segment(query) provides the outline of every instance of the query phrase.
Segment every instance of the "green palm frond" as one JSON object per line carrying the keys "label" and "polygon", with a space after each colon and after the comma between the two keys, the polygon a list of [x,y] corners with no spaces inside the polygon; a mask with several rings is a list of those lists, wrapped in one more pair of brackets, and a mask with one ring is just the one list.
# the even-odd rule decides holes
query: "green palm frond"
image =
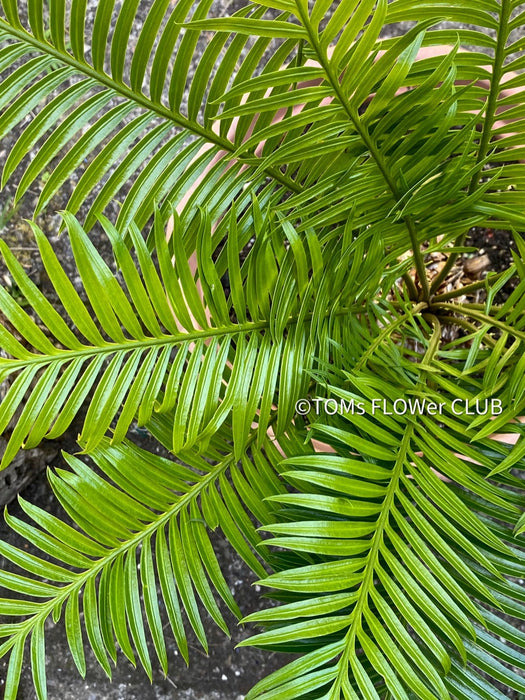
{"label": "green palm frond", "polygon": [[[373,416],[372,401],[380,395],[371,376],[369,388],[366,374],[359,383],[361,399],[366,396],[369,410],[366,417],[350,412],[335,425],[314,424],[314,435],[332,446],[335,452],[297,455],[279,466],[292,491],[269,498],[272,503],[282,504],[278,520],[262,529],[274,535],[264,545],[305,553],[305,563],[277,572],[259,582],[286,604],[249,615],[246,619],[269,628],[242,644],[306,654],[259,683],[248,696],[261,699],[299,697],[315,690],[322,699],[379,697],[388,690],[394,697],[447,698],[504,697],[492,683],[496,680],[524,693],[525,685],[519,673],[507,667],[507,662],[523,670],[525,661],[512,645],[524,643],[519,626],[498,620],[497,612],[501,609],[523,620],[522,592],[513,580],[523,576],[523,551],[511,534],[524,499],[522,480],[509,476],[486,478],[511,449],[487,439],[465,447],[463,421],[445,414],[446,430],[433,417]],[[335,388],[332,394],[350,403],[356,394]],[[449,415],[451,399],[441,393],[425,400],[446,401]],[[394,399],[390,388],[380,399],[390,402]],[[522,457],[514,462],[523,469]],[[466,457],[457,456],[458,445]],[[400,386],[399,399],[406,395]]]}
{"label": "green palm frond", "polygon": [[[70,470],[59,469],[49,475],[57,498],[80,530],[21,499],[20,503],[30,522],[6,514],[8,525],[34,545],[43,556],[28,553],[9,544],[0,542],[0,553],[23,573],[0,572],[0,586],[22,594],[22,598],[1,598],[0,615],[18,619],[11,624],[2,624],[0,656],[11,653],[5,688],[5,699],[15,698],[25,645],[31,646],[37,697],[46,698],[45,643],[42,629],[50,616],[56,623],[63,614],[70,651],[78,670],[84,677],[86,670],[83,639],[87,640],[103,670],[111,677],[111,664],[117,661],[117,645],[134,666],[139,661],[151,679],[152,664],[146,638],[151,635],[159,664],[167,673],[168,663],[160,600],[183,657],[188,661],[188,645],[182,611],[205,651],[208,647],[200,604],[227,635],[228,629],[216,600],[216,594],[238,618],[240,611],[221,572],[207,530],[219,526],[258,576],[266,572],[254,550],[260,539],[249,519],[250,493],[254,502],[277,480],[270,463],[261,456],[255,466],[243,457],[244,468],[236,466],[232,455],[220,456],[217,462],[194,457],[189,467],[141,450],[128,441],[114,447],[106,439],[90,455],[100,470],[98,474],[76,457],[65,455]],[[270,521],[272,504],[257,504],[257,517]],[[233,486],[224,477],[229,470],[233,475]]]}
{"label": "green palm frond", "polygon": [[[42,231],[33,226],[42,260],[60,302],[61,314],[32,283],[5,244],[0,242],[2,253],[17,287],[36,315],[34,321],[5,288],[0,289],[3,311],[13,330],[1,326],[2,344],[11,357],[0,360],[1,379],[12,379],[0,412],[0,429],[5,430],[18,409],[22,409],[1,462],[6,467],[21,446],[34,447],[45,437],[55,438],[64,432],[86,400],[89,404],[80,441],[87,452],[95,448],[114,421],[113,443],[121,442],[135,418],[140,426],[148,423],[154,412],[171,414],[173,426],[169,449],[176,454],[191,449],[202,451],[231,412],[236,457],[242,453],[253,419],[259,423],[259,440],[264,439],[271,409],[278,395],[280,409],[276,427],[281,433],[293,415],[295,401],[307,391],[307,375],[325,345],[329,327],[343,323],[345,317],[360,310],[353,289],[360,283],[363,297],[366,277],[377,262],[373,255],[351,284],[341,291],[334,308],[327,308],[332,260],[325,266],[319,242],[312,233],[306,246],[288,222],[261,217],[256,241],[244,261],[239,258],[241,250],[235,215],[231,215],[227,242],[220,252],[221,241],[212,239],[209,221],[204,217],[197,240],[198,271],[191,272],[178,223],[170,242],[174,259],[165,236],[165,221],[158,215],[155,225],[155,257],[149,252],[139,231],[132,225],[129,234],[134,245],[131,253],[109,221],[103,220],[123,280],[120,284],[71,213],[63,216],[87,300],[83,301],[67,277]],[[231,292],[227,297],[220,280],[228,269]]]}
{"label": "green palm frond", "polygon": [[[16,202],[46,170],[50,172],[34,211],[40,212],[69,178],[80,169],[81,175],[66,208],[75,214],[91,193],[97,193],[85,220],[89,228],[128,182],[134,183],[122,202],[118,225],[125,229],[133,219],[142,227],[153,211],[153,201],[163,201],[167,208],[179,202],[189,187],[216,158],[222,201],[214,204],[223,212],[227,200],[240,193],[247,176],[239,177],[242,165],[252,167],[259,159],[253,154],[241,157],[234,167],[223,167],[237,147],[225,133],[216,133],[212,128],[217,109],[213,104],[214,95],[232,80],[248,78],[257,67],[271,38],[252,46],[246,37],[235,37],[225,47],[227,36],[210,42],[193,80],[187,77],[199,32],[182,32],[182,23],[193,17],[204,17],[211,3],[206,0],[194,7],[192,3],[182,2],[172,9],[166,0],[158,0],[149,7],[133,50],[129,46],[131,28],[136,22],[137,2],[129,2],[118,11],[112,0],[101,1],[91,23],[84,3],[73,3],[66,13],[64,4],[46,14],[39,0],[30,0],[22,6],[16,2],[2,2],[4,17],[0,17],[1,68],[5,70],[18,60],[22,64],[4,80],[0,100],[2,115],[1,138],[17,127],[21,134],[3,166],[1,182],[5,183],[22,163],[23,173],[17,185]],[[265,176],[271,176],[275,183],[294,189],[295,183],[277,170],[268,170],[257,180],[263,184]],[[268,65],[269,70],[280,67],[294,46],[279,52]],[[216,194],[203,183],[193,209]],[[38,143],[38,155],[29,163],[24,162],[25,154]],[[262,14],[257,8],[246,8],[238,12],[239,17]],[[23,122],[32,110],[39,110],[27,124]],[[186,88],[189,92],[187,105],[182,104]],[[19,18],[27,13],[27,23]]]}
{"label": "green palm frond", "polygon": [[[437,233],[449,233],[452,239],[472,225],[496,218],[501,226],[520,218],[511,211],[500,212],[494,205],[499,193],[508,190],[498,179],[506,172],[496,174],[492,183],[479,187],[482,163],[498,160],[519,141],[520,135],[492,140],[506,133],[508,127],[493,128],[497,114],[510,105],[518,107],[521,98],[501,93],[506,73],[520,67],[519,63],[504,65],[504,60],[517,53],[518,47],[509,42],[511,2],[491,3],[471,15],[464,8],[419,2],[364,2],[343,4],[326,24],[318,24],[327,7],[318,2],[310,13],[302,3],[291,3],[287,9],[295,15],[297,24],[287,25],[291,35],[297,33],[305,43],[303,54],[319,64],[304,71],[305,88],[297,89],[299,71],[294,65],[247,80],[220,97],[225,107],[217,116],[228,121],[235,116],[254,123],[253,132],[236,153],[248,152],[264,140],[262,166],[297,162],[297,179],[305,185],[280,207],[296,216],[309,215],[309,226],[343,221],[352,207],[363,217],[362,225],[380,225],[385,236],[398,241],[402,222],[412,245]],[[221,18],[191,21],[187,27],[265,36],[270,32],[270,20]],[[400,38],[379,40],[384,23],[413,20],[419,23]],[[443,20],[466,22],[479,24],[479,30],[426,31]],[[422,46],[451,43],[449,54],[427,59],[417,56]],[[277,110],[301,104],[305,107],[275,123]],[[492,50],[493,56],[471,50],[473,45]],[[275,35],[286,35],[286,24],[275,28]],[[513,163],[521,156],[513,148],[508,159]],[[485,33],[501,28],[496,41]],[[522,86],[518,75],[507,86]],[[385,53],[376,61],[377,50]],[[511,109],[509,119],[517,117]]]}

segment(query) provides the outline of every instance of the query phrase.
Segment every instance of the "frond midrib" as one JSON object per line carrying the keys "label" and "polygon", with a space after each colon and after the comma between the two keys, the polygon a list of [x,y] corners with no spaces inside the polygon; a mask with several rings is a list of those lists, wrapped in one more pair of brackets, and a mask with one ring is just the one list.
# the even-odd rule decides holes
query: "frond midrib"
{"label": "frond midrib", "polygon": [[520,340],[525,341],[525,332],[519,330],[495,317],[482,313],[470,305],[451,302],[438,302],[433,305],[435,308],[463,314],[472,318],[477,321],[499,329],[511,335]]}
{"label": "frond midrib", "polygon": [[[112,354],[169,345],[179,345],[196,341],[226,336],[244,335],[256,331],[270,330],[273,324],[272,320],[261,320],[210,328],[177,334],[165,335],[159,338],[146,338],[142,340],[132,339],[123,343],[115,343],[109,342],[103,346],[84,346],[79,350],[65,350],[57,349],[56,354],[50,355],[40,354],[24,359],[0,358],[0,366],[13,371],[31,366],[48,364],[55,361],[60,362],[103,354]],[[332,313],[326,312],[323,317],[338,316],[363,312],[363,306],[351,307],[343,307]],[[312,319],[313,313],[311,312],[302,316],[290,317],[286,324],[286,327],[297,325],[300,321],[307,324]]]}
{"label": "frond midrib", "polygon": [[[158,116],[226,151],[233,154],[238,148],[233,143],[213,131],[202,126],[197,122],[189,119],[157,102],[150,100],[141,92],[135,92],[123,82],[117,82],[104,72],[99,72],[86,62],[81,62],[67,52],[63,53],[50,44],[40,41],[30,33],[12,26],[4,19],[0,17],[0,29],[21,41],[29,44],[41,52],[52,56],[58,60],[70,66],[80,73],[92,78],[101,84],[146,110],[154,112]],[[263,168],[265,174],[295,192],[301,192],[303,188],[297,183],[283,174],[277,168]],[[252,153],[248,155],[237,154],[235,159],[255,167],[263,160]]]}
{"label": "frond midrib", "polygon": [[131,339],[123,343],[115,343],[109,342],[103,346],[84,346],[79,350],[57,350],[56,354],[50,355],[35,355],[25,360],[16,360],[9,358],[0,358],[0,365],[8,366],[12,370],[24,367],[45,364],[55,361],[64,361],[77,359],[81,357],[90,357],[101,354],[113,354],[168,345],[177,345],[202,339],[232,335],[244,334],[254,331],[267,329],[270,325],[268,321],[260,321],[258,322],[249,322],[242,324],[234,324],[230,326],[214,327],[202,330],[196,330],[186,333],[164,335],[160,338],[150,337],[143,340]]}
{"label": "frond midrib", "polygon": [[340,685],[343,681],[358,630],[361,626],[363,613],[369,597],[370,591],[373,587],[374,575],[376,565],[385,530],[388,523],[388,519],[399,483],[413,431],[414,425],[411,421],[407,426],[404,433],[388,487],[377,522],[377,526],[374,532],[371,546],[367,558],[363,574],[363,579],[358,590],[358,597],[354,608],[351,613],[352,621],[349,629],[345,637],[345,649],[339,661],[339,671],[337,681]]}
{"label": "frond midrib", "polygon": [[[336,96],[377,167],[393,199],[397,203],[404,194],[397,185],[388,168],[381,151],[362,124],[356,109],[351,106],[348,98],[344,93],[340,83],[326,55],[321,48],[319,40],[310,23],[308,14],[300,2],[296,2],[300,18],[308,34],[317,58],[326,75],[327,80],[332,87]],[[416,228],[412,216],[404,215],[402,218],[410,240],[415,264],[422,288],[423,297],[427,302],[430,298],[430,292],[424,259],[421,251]]]}
{"label": "frond midrib", "polygon": [[[508,25],[512,10],[512,4],[511,0],[501,0],[501,12],[499,20],[499,29],[497,35],[497,42],[494,59],[494,65],[489,94],[487,100],[485,107],[485,117],[478,151],[477,164],[481,166],[487,154],[496,117],[498,99],[500,94],[505,60],[505,49],[509,34],[508,29]],[[480,170],[477,170],[474,174],[470,184],[469,192],[473,191],[480,185]]]}

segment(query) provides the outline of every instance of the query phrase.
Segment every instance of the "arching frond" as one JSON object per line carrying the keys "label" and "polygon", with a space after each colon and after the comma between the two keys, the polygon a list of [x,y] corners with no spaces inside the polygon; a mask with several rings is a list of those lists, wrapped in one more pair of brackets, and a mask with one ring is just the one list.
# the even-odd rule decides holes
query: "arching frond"
{"label": "arching frond", "polygon": [[[211,41],[193,78],[189,77],[192,56],[200,34],[181,30],[183,21],[205,17],[212,3],[206,0],[196,5],[184,1],[173,7],[165,0],[158,0],[150,5],[130,2],[117,9],[113,0],[101,1],[93,18],[86,11],[86,2],[72,3],[68,10],[44,12],[42,2],[28,0],[23,6],[11,1],[2,3],[4,16],[0,18],[0,68],[5,71],[18,61],[19,67],[4,80],[0,98],[2,114],[1,137],[18,128],[21,134],[2,167],[2,182],[9,180],[21,164],[23,171],[14,201],[18,201],[44,172],[49,174],[35,206],[38,214],[75,172],[78,180],[66,208],[74,214],[93,192],[86,221],[89,229],[111,201],[121,200],[119,227],[126,228],[133,219],[142,227],[153,212],[153,202],[164,202],[167,208],[180,202],[191,184],[200,180],[206,168],[218,160],[217,175],[221,182],[222,200],[218,208],[222,214],[231,198],[241,193],[247,178],[253,180],[253,164],[259,162],[254,153],[241,158],[235,167],[225,167],[237,145],[224,133],[217,133],[212,127],[216,110],[212,99],[226,84],[251,77],[272,37],[254,45],[247,36],[224,36]],[[295,189],[293,181],[272,168],[257,179],[261,185],[267,175],[276,183]],[[295,46],[294,41],[269,61],[269,71],[280,67]],[[210,200],[212,192],[203,184],[189,216],[195,215],[195,206]],[[241,9],[236,16],[261,16],[261,10],[254,7]],[[24,160],[29,150],[38,145],[38,154],[29,164]],[[130,45],[131,27],[140,25],[135,46]],[[248,167],[251,174],[239,178],[240,167]],[[127,195],[123,194],[126,183],[133,183]]]}
{"label": "arching frond", "polygon": [[[109,677],[117,656],[117,646],[133,665],[140,663],[151,678],[152,663],[146,640],[151,637],[158,663],[166,673],[168,668],[163,614],[167,619],[182,655],[188,662],[187,622],[206,651],[208,647],[201,609],[205,610],[227,635],[228,631],[217,597],[239,618],[241,613],[220,570],[208,532],[219,525],[246,561],[259,576],[266,572],[254,550],[260,539],[249,519],[250,503],[256,502],[277,479],[272,467],[261,455],[254,465],[245,457],[238,467],[232,455],[219,456],[216,462],[193,457],[190,468],[137,448],[130,441],[114,447],[105,439],[91,454],[99,473],[74,456],[65,455],[69,468],[50,472],[50,481],[58,500],[80,530],[22,499],[20,503],[27,520],[6,514],[8,524],[36,547],[41,555],[30,554],[7,543],[0,543],[0,553],[22,573],[0,571],[0,586],[8,591],[17,591],[23,598],[0,598],[0,614],[17,620],[2,627],[1,657],[10,652],[4,698],[15,698],[25,646],[30,646],[33,660],[35,686],[38,698],[46,698],[44,623],[52,617],[55,623],[63,616],[71,655],[80,674],[85,675],[84,641],[89,643],[99,663]],[[256,517],[271,520],[272,505],[261,502],[256,506]],[[225,478],[230,473],[233,485]]]}
{"label": "arching frond", "polygon": [[[294,413],[295,400],[307,391],[307,371],[312,368],[321,345],[326,346],[327,328],[359,310],[351,284],[347,286],[332,309],[327,307],[332,259],[325,266],[321,249],[313,233],[305,245],[288,222],[261,217],[255,243],[244,261],[239,258],[242,249],[233,212],[225,245],[211,237],[209,221],[204,217],[198,235],[198,270],[191,271],[178,223],[167,247],[164,220],[158,215],[155,227],[156,255],[152,256],[135,225],[131,227],[132,252],[107,220],[103,220],[123,282],[119,282],[72,215],[64,214],[78,271],[87,297],[82,300],[63,270],[42,231],[33,226],[43,263],[60,303],[61,314],[32,283],[5,244],[0,242],[2,253],[16,285],[35,313],[35,321],[4,287],[0,291],[3,311],[13,330],[1,326],[2,344],[11,357],[0,360],[1,379],[12,378],[0,411],[0,427],[5,430],[18,409],[22,409],[3,457],[5,467],[21,446],[34,447],[45,437],[57,437],[65,431],[85,401],[89,402],[80,443],[91,452],[113,424],[113,443],[123,440],[133,420],[145,426],[154,412],[171,414],[173,421],[170,449],[176,454],[189,449],[202,450],[232,412],[235,455],[240,456],[253,420],[259,425],[259,441],[264,438],[272,406],[279,396],[278,433],[283,431]],[[228,271],[230,294],[225,293],[220,279]],[[371,257],[369,271],[377,263]],[[359,279],[366,279],[366,266]]]}
{"label": "arching frond", "polygon": [[[410,697],[427,698],[472,697],[473,688],[484,688],[473,697],[502,697],[495,680],[524,693],[525,686],[520,675],[525,659],[512,645],[523,643],[518,621],[515,626],[497,618],[499,608],[522,620],[522,594],[514,579],[523,576],[523,548],[511,535],[523,501],[522,480],[510,476],[486,478],[511,449],[489,439],[466,447],[464,418],[456,417],[450,407],[455,395],[424,396],[426,401],[443,401],[443,413],[439,419],[392,411],[391,399],[404,400],[401,386],[398,398],[377,388],[381,385],[365,375],[358,384],[360,397],[367,405],[366,416],[359,410],[355,393],[335,388],[332,395],[354,405],[343,418],[326,425],[326,417],[314,425],[314,435],[332,446],[333,452],[302,454],[285,460],[279,468],[291,491],[269,498],[281,506],[274,523],[262,529],[274,535],[264,545],[305,553],[306,561],[277,572],[259,582],[284,604],[249,615],[246,620],[264,625],[268,629],[241,644],[301,653],[305,655],[260,682],[247,697],[268,699],[308,695],[325,699],[381,697],[388,690],[395,698]],[[388,401],[392,415],[380,408],[381,401]],[[521,454],[513,463],[524,468]],[[465,456],[457,456],[458,444]]]}

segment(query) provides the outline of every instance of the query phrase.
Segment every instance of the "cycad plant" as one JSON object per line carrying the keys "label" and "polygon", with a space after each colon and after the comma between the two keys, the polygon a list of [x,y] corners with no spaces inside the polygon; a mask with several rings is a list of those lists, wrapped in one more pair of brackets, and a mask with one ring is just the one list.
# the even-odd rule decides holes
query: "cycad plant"
{"label": "cycad plant", "polygon": [[[498,699],[525,693],[524,566],[522,545],[525,442],[519,417],[525,408],[525,168],[525,42],[519,35],[525,12],[517,0],[340,0],[269,0],[248,4],[229,17],[207,18],[211,2],[155,0],[144,9],[137,0],[99,0],[93,13],[85,0],[2,0],[0,131],[20,133],[3,166],[2,181],[18,178],[17,200],[39,187],[36,216],[74,175],[77,183],[62,217],[83,289],[72,284],[43,232],[32,223],[39,254],[56,293],[47,299],[3,242],[0,249],[14,285],[0,291],[2,314],[0,376],[9,385],[0,408],[0,429],[11,435],[1,463],[5,468],[19,449],[62,435],[82,408],[85,413],[78,454],[49,472],[49,481],[68,518],[63,521],[20,498],[25,520],[6,513],[7,523],[27,542],[19,548],[0,542],[0,554],[14,565],[0,573],[0,655],[10,655],[4,698],[16,698],[22,666],[31,663],[37,698],[46,698],[46,621],[64,622],[74,663],[85,674],[85,643],[108,674],[122,655],[151,673],[152,663],[168,668],[163,622],[167,620],[185,659],[189,626],[206,649],[205,611],[226,633],[223,605],[242,618],[213,551],[209,532],[219,527],[276,603],[243,619],[260,627],[248,644],[300,655],[255,686],[247,697],[260,700],[418,698]],[[455,283],[473,226],[512,233],[515,243],[509,268],[479,280]],[[130,440],[132,426],[143,426],[174,458],[146,452]],[[104,230],[113,250],[116,273],[98,253],[88,234],[96,226]],[[410,28],[397,38],[382,38],[385,25],[402,22]],[[194,47],[208,43],[190,80]],[[119,216],[110,221],[106,205],[119,201]],[[149,659],[148,636],[158,657]]]}

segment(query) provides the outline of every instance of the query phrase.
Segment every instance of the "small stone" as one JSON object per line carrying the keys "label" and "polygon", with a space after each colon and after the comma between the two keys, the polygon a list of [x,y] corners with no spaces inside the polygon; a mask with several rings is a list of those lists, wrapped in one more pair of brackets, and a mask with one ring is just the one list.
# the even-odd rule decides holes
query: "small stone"
{"label": "small stone", "polygon": [[464,270],[467,275],[474,279],[479,278],[484,271],[490,266],[490,259],[488,255],[484,254],[468,259],[464,263]]}

